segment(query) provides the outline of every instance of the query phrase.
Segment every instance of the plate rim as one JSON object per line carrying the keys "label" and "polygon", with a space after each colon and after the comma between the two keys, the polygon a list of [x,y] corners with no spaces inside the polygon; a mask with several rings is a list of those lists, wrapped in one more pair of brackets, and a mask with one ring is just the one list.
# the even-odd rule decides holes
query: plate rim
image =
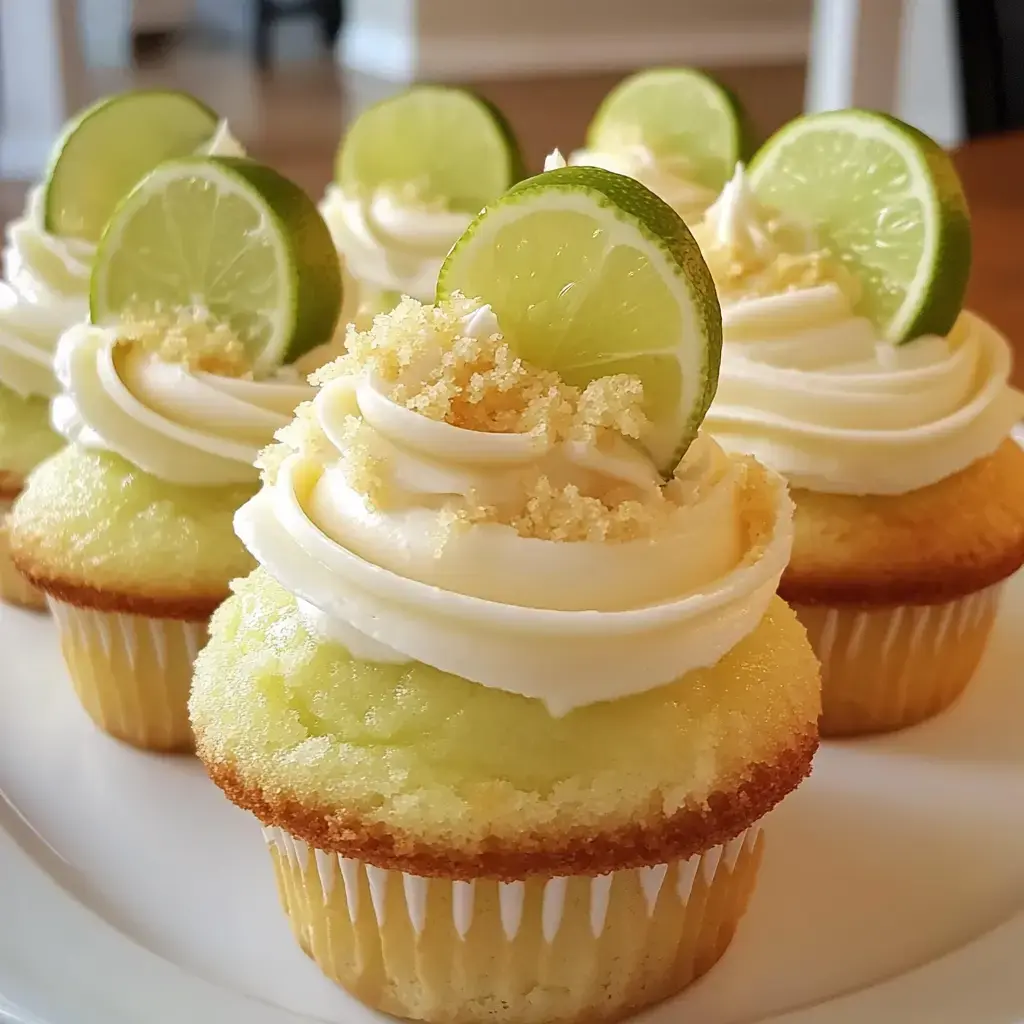
{"label": "plate rim", "polygon": [[[179,1024],[184,1018],[195,1024],[312,1024],[314,1019],[216,984],[183,969],[123,933],[92,908],[78,900],[28,849],[43,842],[0,792],[0,919],[19,922],[17,929],[0,928],[0,1021],[17,1024]],[[1024,972],[1020,972],[1020,951],[1024,946],[1024,908],[1013,916],[959,948],[893,978],[816,1004],[761,1020],[758,1024],[861,1024],[865,1021],[927,1019],[930,1024],[976,1024],[989,1016],[1003,1024],[1024,1024]],[[118,986],[103,985],[114,973]],[[51,939],[59,931],[60,943]]]}
{"label": "plate rim", "polygon": [[[45,843],[0,789],[0,922],[18,922],[15,928],[0,927],[0,1023],[23,1024],[177,1024],[185,1019],[195,1024],[313,1024],[317,1020],[220,985],[184,969],[137,942],[79,899],[44,865]],[[855,1024],[926,1020],[931,1024],[976,1024],[989,1019],[1004,1024],[1024,1024],[1024,979],[1020,952],[1024,947],[1024,908],[1019,908],[1003,922],[956,949],[894,977],[802,1008],[759,1020],[758,1024]],[[1011,436],[1024,447],[1024,425],[1016,426]],[[107,983],[115,974],[117,986]]]}

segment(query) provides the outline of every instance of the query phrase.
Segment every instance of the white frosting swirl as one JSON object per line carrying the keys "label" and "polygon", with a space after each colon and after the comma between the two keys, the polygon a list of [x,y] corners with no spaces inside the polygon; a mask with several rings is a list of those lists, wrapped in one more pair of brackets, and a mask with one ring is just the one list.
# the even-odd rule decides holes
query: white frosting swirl
{"label": "white frosting swirl", "polygon": [[[53,397],[60,390],[52,369],[55,348],[60,335],[72,325],[87,319],[90,276],[96,246],[85,240],[59,237],[44,228],[43,190],[38,186],[30,192],[25,216],[9,225],[5,259],[6,279],[0,283],[0,383],[23,396],[38,395]],[[215,155],[244,155],[244,151],[222,120],[213,136],[197,152]]]}
{"label": "white frosting swirl", "polygon": [[898,346],[883,340],[869,320],[855,314],[845,290],[829,280],[771,293],[778,256],[814,251],[814,235],[798,225],[773,222],[749,192],[740,168],[697,232],[714,271],[723,252],[729,265],[742,271],[734,280],[718,283],[723,305],[724,348],[718,391],[705,423],[725,448],[751,454],[786,477],[792,486],[821,492],[890,495],[910,492],[942,480],[996,450],[1024,413],[1024,397],[1008,385],[1012,355],[1004,337],[971,313],[963,313],[948,337],[926,336]]}
{"label": "white frosting swirl", "polygon": [[71,443],[119,454],[144,471],[169,482],[196,487],[256,481],[258,472],[253,465],[261,448],[270,443],[276,431],[290,422],[294,408],[313,393],[294,373],[263,381],[219,376],[168,363],[134,345],[119,343],[116,329],[80,324],[68,329],[59,342],[55,362],[56,375],[64,390],[52,403],[53,427]]}
{"label": "white frosting swirl", "polygon": [[30,192],[26,214],[9,226],[5,254],[5,280],[0,283],[0,383],[23,396],[38,395],[51,397],[59,391],[52,368],[53,353],[58,338],[65,329],[87,317],[90,272],[96,246],[80,240],[59,238],[45,230],[42,189],[36,187]]}
{"label": "white frosting swirl", "polygon": [[[593,150],[584,148],[573,152],[568,160],[570,165],[598,167],[636,179],[665,201],[688,223],[698,220],[715,198],[715,192],[693,180],[683,161],[659,159],[643,144],[630,144],[614,151]],[[545,171],[566,165],[557,148],[545,161]]]}
{"label": "white frosting swirl", "polygon": [[[623,440],[608,447],[580,442],[548,442],[543,436],[473,432],[431,419],[391,401],[372,379],[344,377],[325,385],[312,407],[319,426],[334,448],[333,454],[294,454],[285,461],[276,480],[236,514],[236,532],[261,564],[298,599],[312,629],[345,645],[354,656],[365,660],[422,662],[481,684],[542,699],[552,714],[664,685],[697,668],[713,665],[760,622],[791,551],[791,506],[781,479],[771,475],[758,496],[774,522],[770,536],[751,539],[742,525],[748,513],[747,464],[731,459],[706,435],[694,442],[664,494],[671,506],[666,526],[648,538],[614,543],[551,540],[525,536],[498,522],[450,523],[467,503],[497,503],[522,493],[539,468],[555,484],[572,483],[589,496],[628,492],[635,501],[662,500],[658,475],[647,456]],[[370,428],[374,450],[383,461],[387,498],[374,504],[352,483],[343,458],[353,416]],[[468,330],[492,331],[488,316],[477,313]]]}
{"label": "white frosting swirl", "polygon": [[451,247],[473,219],[471,214],[405,203],[393,191],[379,190],[369,202],[347,194],[337,185],[330,185],[319,208],[348,271],[356,280],[374,289],[408,295],[426,302],[433,301],[440,268]]}

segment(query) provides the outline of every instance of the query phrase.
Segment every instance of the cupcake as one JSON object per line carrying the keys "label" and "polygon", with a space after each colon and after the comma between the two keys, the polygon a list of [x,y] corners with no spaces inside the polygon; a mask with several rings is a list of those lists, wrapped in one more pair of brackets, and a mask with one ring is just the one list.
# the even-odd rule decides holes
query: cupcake
{"label": "cupcake", "polygon": [[735,95],[707,74],[690,68],[647,69],[625,79],[607,95],[588,127],[585,146],[571,154],[569,164],[601,167],[639,180],[672,207],[690,225],[697,222],[722,189],[737,161],[744,159],[750,146],[746,115]]}
{"label": "cupcake", "polygon": [[[819,675],[802,627],[774,592],[790,551],[791,507],[783,481],[748,458],[729,456],[707,435],[688,441],[692,415],[675,418],[676,402],[694,400],[699,423],[705,388],[645,397],[646,384],[668,369],[636,346],[663,354],[714,376],[721,322],[706,270],[681,220],[639,184],[605,171],[569,168],[525,182],[479,217],[445,262],[436,306],[406,299],[362,334],[350,329],[347,355],[315,374],[318,394],[263,457],[264,487],[236,516],[236,530],[260,565],[214,615],[210,642],[197,661],[190,706],[198,753],[217,786],[262,822],[283,904],[297,941],[326,974],[372,1008],[420,1021],[610,1021],[678,992],[720,959],[744,913],[763,853],[762,817],[806,776],[818,741]],[[458,293],[493,273],[490,305]],[[530,305],[520,305],[519,286],[535,289]]]}
{"label": "cupcake", "polygon": [[[218,131],[216,117],[196,100],[179,93],[145,92],[105,98],[78,116],[67,128],[54,148],[46,181],[30,191],[25,214],[8,227],[4,279],[0,284],[0,599],[35,608],[45,607],[45,600],[13,569],[6,551],[4,519],[33,468],[64,445],[49,423],[49,404],[59,389],[52,366],[57,340],[65,330],[88,317],[89,274],[99,236],[95,208],[107,204],[107,214],[133,180],[123,183],[117,169],[110,170],[111,136],[129,120],[129,126],[148,114],[164,115],[161,139],[139,138],[132,155],[140,174],[162,156],[189,152],[199,141],[210,152],[234,152],[237,146],[223,125]],[[160,155],[151,156],[155,145]]]}
{"label": "cupcake", "polygon": [[[806,627],[823,669],[823,735],[851,735],[896,729],[923,720],[949,705],[967,685],[985,649],[1003,582],[1024,563],[1024,455],[1008,434],[1024,413],[1024,397],[1008,385],[1012,357],[1006,340],[979,316],[960,310],[969,262],[967,209],[948,158],[929,139],[890,119],[855,111],[804,119],[767,144],[749,176],[740,168],[697,232],[722,299],[725,342],[720,387],[706,424],[725,449],[752,454],[788,479],[796,507],[793,556],[779,589]],[[815,173],[814,153],[831,153],[830,173]],[[875,165],[872,194],[859,162],[869,158]],[[875,151],[856,150],[850,138],[872,138]]]}
{"label": "cupcake", "polygon": [[430,303],[434,298],[439,269],[448,251],[479,210],[519,179],[521,164],[517,144],[505,120],[494,107],[468,91],[438,86],[417,86],[369,108],[354,121],[338,149],[335,182],[329,186],[319,208],[330,229],[346,272],[346,313],[365,328],[375,313],[391,309],[404,294]]}
{"label": "cupcake", "polygon": [[194,157],[159,166],[122,204],[103,237],[92,276],[92,322],[73,326],[60,338],[55,364],[62,391],[54,401],[53,424],[69,446],[35,468],[10,515],[9,538],[14,565],[29,583],[45,594],[56,619],[68,671],[82,704],[101,729],[136,746],[157,750],[185,750],[193,745],[186,704],[193,660],[205,641],[209,616],[228,593],[229,581],[252,570],[251,559],[231,530],[232,515],[257,489],[255,457],[311,391],[289,362],[331,335],[340,303],[340,273],[328,232],[313,205],[295,185],[250,160]]}

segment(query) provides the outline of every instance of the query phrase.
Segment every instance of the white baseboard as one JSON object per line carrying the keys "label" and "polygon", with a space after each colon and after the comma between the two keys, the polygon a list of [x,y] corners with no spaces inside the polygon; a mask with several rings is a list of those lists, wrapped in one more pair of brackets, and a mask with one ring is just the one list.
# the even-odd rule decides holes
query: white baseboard
{"label": "white baseboard", "polygon": [[551,34],[424,37],[417,41],[379,26],[351,25],[338,54],[343,66],[362,72],[402,81],[416,78],[454,80],[628,70],[658,64],[689,64],[707,67],[736,65],[789,63],[806,59],[809,47],[809,27],[805,21],[771,22],[726,28],[705,27],[674,33],[632,33],[582,32],[567,36],[563,33]]}

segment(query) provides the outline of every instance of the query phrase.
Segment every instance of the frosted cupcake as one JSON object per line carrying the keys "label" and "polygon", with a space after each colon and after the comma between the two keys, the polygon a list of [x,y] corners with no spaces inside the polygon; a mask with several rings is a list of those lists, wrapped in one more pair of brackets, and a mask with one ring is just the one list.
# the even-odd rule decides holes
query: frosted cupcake
{"label": "frosted cupcake", "polygon": [[356,119],[338,149],[335,183],[329,186],[320,208],[335,241],[347,275],[346,312],[366,327],[374,313],[392,308],[403,294],[433,302],[439,269],[450,248],[479,210],[501,194],[520,177],[521,162],[514,137],[498,111],[468,91],[435,86],[417,86],[370,108]]}
{"label": "frosted cupcake", "polygon": [[585,147],[570,154],[569,164],[596,166],[637,179],[668,203],[689,224],[697,223],[723,187],[737,161],[744,159],[751,145],[746,115],[735,95],[707,74],[688,68],[661,68],[642,71],[625,79],[605,98],[588,128]]}
{"label": "frosted cupcake", "polygon": [[[1008,385],[1012,359],[1007,340],[975,314],[959,311],[968,265],[969,237],[962,197],[945,154],[901,125],[855,112],[811,121],[806,144],[813,147],[816,134],[830,139],[835,178],[790,196],[776,178],[788,181],[770,143],[753,171],[756,197],[741,167],[697,233],[723,299],[725,346],[719,392],[706,423],[727,450],[748,452],[788,478],[796,506],[796,535],[792,559],[779,588],[807,628],[823,669],[823,734],[842,735],[893,729],[922,720],[945,707],[963,690],[978,664],[992,626],[1002,582],[1024,563],[1024,455],[1008,434],[1024,413],[1024,398]],[[876,245],[859,246],[858,212],[842,199],[841,141],[851,118],[854,128],[879,140],[874,160],[885,169],[885,145],[899,146],[905,172],[885,195],[885,176],[875,173],[887,214],[862,213]],[[939,267],[920,264],[916,296],[885,266],[865,269],[843,246],[913,272],[935,238]],[[941,184],[944,206],[938,226],[924,205],[935,180]],[[839,196],[831,222],[825,213],[830,196]],[[923,153],[931,163],[914,162],[913,153]],[[767,204],[776,196],[787,212]]]}
{"label": "frosted cupcake", "polygon": [[[53,424],[69,446],[37,467],[9,517],[13,563],[29,583],[45,593],[56,620],[69,673],[85,709],[105,731],[142,748],[184,750],[192,744],[186,705],[192,662],[206,638],[207,620],[228,592],[228,581],[251,570],[252,561],[231,530],[232,513],[257,489],[255,457],[311,391],[288,362],[331,335],[340,302],[340,274],[327,229],[298,187],[251,161],[219,158],[163,164],[129,196],[104,236],[93,274],[93,313],[104,325],[82,324],[65,331],[57,349],[56,372],[63,391],[54,401]],[[206,305],[177,305],[178,287]],[[133,296],[130,305],[118,306],[120,296]],[[295,271],[306,283],[293,287]]]}
{"label": "frosted cupcake", "polygon": [[[230,153],[240,151],[223,124],[218,128],[216,116],[192,98],[178,92],[128,93],[102,100],[74,119],[55,146],[45,182],[30,191],[25,214],[8,228],[4,281],[0,282],[0,598],[31,607],[45,607],[44,597],[29,587],[11,565],[6,550],[4,519],[30,471],[64,444],[49,424],[49,404],[59,389],[52,366],[58,338],[67,328],[88,318],[89,275],[100,231],[114,204],[144,170],[166,156],[189,152],[198,145],[211,152]],[[145,131],[131,134],[135,143],[131,154],[117,153],[116,166],[111,168],[111,137],[136,126],[139,118],[153,117],[160,127],[158,140]]]}
{"label": "frosted cupcake", "polygon": [[[482,216],[446,262],[441,288],[470,280],[492,252],[497,307],[453,295],[430,307],[408,298],[365,333],[350,332],[348,355],[315,375],[321,390],[264,458],[265,485],[236,517],[236,530],[261,565],[218,611],[197,666],[190,705],[199,754],[216,784],[263,823],[283,904],[298,941],[329,976],[377,1010],[429,1022],[610,1020],[674,994],[711,967],[724,952],[746,907],[762,854],[761,819],[806,776],[817,743],[818,669],[799,623],[774,592],[789,553],[791,507],[782,481],[752,460],[727,456],[709,437],[697,437],[663,478],[654,402],[644,398],[646,360],[633,365],[615,328],[624,316],[636,325],[632,341],[658,346],[638,308],[663,315],[680,359],[717,362],[717,311],[707,275],[680,220],[637,183],[591,169],[569,169],[530,180]],[[621,371],[572,387],[563,380],[583,351]],[[578,263],[572,322],[553,268]],[[611,230],[619,240],[607,265],[585,248]],[[521,307],[514,282],[529,282],[537,302]],[[574,341],[557,348],[549,335],[571,322]],[[528,349],[549,355],[543,369],[516,354]],[[560,203],[581,234],[573,239],[557,211]]]}
{"label": "frosted cupcake", "polygon": [[47,232],[43,225],[40,191],[32,191],[25,216],[9,227],[5,279],[0,284],[0,452],[0,598],[29,607],[45,607],[43,596],[29,587],[11,565],[6,552],[6,530],[1,526],[32,468],[61,447],[62,440],[49,426],[49,401],[58,388],[52,369],[53,350],[62,331],[87,316],[89,265],[95,248],[91,244],[61,239]]}

